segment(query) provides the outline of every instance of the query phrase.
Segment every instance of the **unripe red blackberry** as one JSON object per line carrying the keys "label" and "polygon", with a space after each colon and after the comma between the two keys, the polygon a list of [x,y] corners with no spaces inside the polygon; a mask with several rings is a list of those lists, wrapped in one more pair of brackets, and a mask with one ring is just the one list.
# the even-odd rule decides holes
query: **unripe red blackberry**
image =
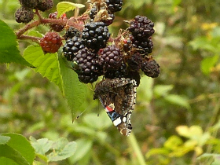
{"label": "unripe red blackberry", "polygon": [[82,41],[80,37],[74,36],[74,37],[67,39],[65,44],[63,48],[63,53],[65,57],[68,61],[72,61],[73,59],[76,55],[79,50],[84,48],[84,44],[83,46]]}
{"label": "unripe red blackberry", "polygon": [[22,6],[28,8],[34,9],[37,5],[38,4],[38,0],[19,0]]}
{"label": "unripe red blackberry", "polygon": [[78,73],[78,77],[81,82],[86,83],[91,83],[95,82],[100,74],[100,70],[98,62],[98,58],[96,53],[92,51],[87,48],[82,48],[84,49],[79,50],[77,54],[74,58],[73,61],[75,61],[78,65],[78,67],[79,69],[75,71]]}
{"label": "unripe red blackberry", "polygon": [[53,53],[57,52],[60,47],[62,44],[62,40],[58,33],[54,32],[47,32],[43,38],[41,38],[40,43],[41,46],[43,51],[46,53]]}
{"label": "unripe red blackberry", "polygon": [[114,45],[109,45],[111,46],[107,46],[107,47],[100,50],[99,62],[102,67],[104,72],[112,70],[118,70],[122,62],[122,55],[119,48]]}
{"label": "unripe red blackberry", "polygon": [[75,28],[71,26],[70,26],[66,32],[64,36],[65,40],[70,39],[75,36],[78,37],[80,37],[80,32]]}
{"label": "unripe red blackberry", "polygon": [[160,73],[160,68],[159,70],[160,66],[159,65],[154,59],[150,58],[151,59],[145,59],[142,64],[142,67],[141,68],[145,75],[149,76],[150,77],[154,78],[158,77]]}
{"label": "unripe red blackberry", "polygon": [[140,15],[136,16],[134,20],[130,22],[130,26],[128,28],[129,31],[131,32],[135,39],[140,40],[145,39],[153,35],[154,31],[153,26],[154,28],[154,24],[151,20],[144,16],[138,16]]}
{"label": "unripe red blackberry", "polygon": [[101,22],[90,22],[92,23],[87,23],[84,28],[82,34],[82,38],[85,45],[85,46],[94,50],[97,51],[101,48],[103,48],[105,47],[108,40],[110,36],[110,34],[108,30],[108,28],[105,23]]}
{"label": "unripe red blackberry", "polygon": [[32,9],[28,8],[20,7],[22,8],[17,9],[17,11],[15,13],[15,18],[18,23],[26,23],[30,22],[33,18],[34,17],[34,13]]}
{"label": "unripe red blackberry", "polygon": [[108,10],[112,12],[113,13],[121,10],[122,9],[123,1],[124,0],[105,0],[105,1],[107,5]]}
{"label": "unripe red blackberry", "polygon": [[[51,29],[57,32],[59,32],[63,30],[64,29],[64,25],[54,24],[50,24]],[[50,13],[49,16],[49,18],[53,19],[57,19],[57,12],[53,12],[55,13]],[[67,19],[65,12],[60,18],[61,19]]]}
{"label": "unripe red blackberry", "polygon": [[35,8],[41,11],[45,11],[51,9],[53,6],[53,0],[38,0],[38,3],[36,7]]}

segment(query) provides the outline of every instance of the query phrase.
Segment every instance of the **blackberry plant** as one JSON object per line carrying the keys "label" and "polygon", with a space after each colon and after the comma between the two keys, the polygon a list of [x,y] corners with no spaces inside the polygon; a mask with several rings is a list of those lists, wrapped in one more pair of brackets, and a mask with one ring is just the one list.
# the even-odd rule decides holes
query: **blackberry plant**
{"label": "blackberry plant", "polygon": [[[50,24],[51,29],[57,32],[59,32],[63,30],[65,26],[64,25],[54,24]],[[56,19],[57,19],[57,12],[53,12],[55,13],[50,13],[49,16],[49,18]],[[61,19],[67,19],[66,14],[63,14],[61,17]]]}

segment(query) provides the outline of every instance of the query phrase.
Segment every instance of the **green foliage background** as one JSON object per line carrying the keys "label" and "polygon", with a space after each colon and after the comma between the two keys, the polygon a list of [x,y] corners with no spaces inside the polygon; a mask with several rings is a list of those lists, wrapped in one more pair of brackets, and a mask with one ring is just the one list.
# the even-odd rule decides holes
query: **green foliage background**
{"label": "green foliage background", "polygon": [[[220,65],[219,60],[220,46],[220,31],[219,16],[220,4],[219,0],[199,0],[166,0],[124,0],[123,10],[117,13],[114,24],[109,28],[115,37],[120,29],[128,26],[122,21],[132,19],[136,15],[144,15],[150,18],[155,24],[156,32],[153,36],[154,48],[152,55],[160,65],[161,71],[159,78],[153,79],[143,76],[138,90],[136,108],[132,116],[133,134],[127,138],[120,135],[107,116],[98,102],[92,99],[94,86],[86,85],[87,93],[85,100],[81,100],[85,109],[73,123],[71,113],[56,82],[52,83],[32,69],[16,64],[5,65],[1,64],[0,85],[0,133],[12,132],[21,134],[28,138],[32,136],[36,139],[45,138],[56,140],[64,136],[70,141],[75,141],[77,145],[75,154],[66,160],[54,163],[64,165],[75,164],[79,165],[92,164],[142,165],[150,164],[172,165],[218,164],[220,142],[219,138],[220,92]],[[14,21],[13,15],[19,4],[17,0],[0,0],[0,19],[6,23],[15,30],[22,26]],[[24,49],[32,42],[22,41],[19,45],[19,50],[23,54]],[[36,30],[46,32],[50,28],[40,25]],[[78,0],[73,2],[85,4],[85,1]],[[56,0],[55,4],[60,1]]]}

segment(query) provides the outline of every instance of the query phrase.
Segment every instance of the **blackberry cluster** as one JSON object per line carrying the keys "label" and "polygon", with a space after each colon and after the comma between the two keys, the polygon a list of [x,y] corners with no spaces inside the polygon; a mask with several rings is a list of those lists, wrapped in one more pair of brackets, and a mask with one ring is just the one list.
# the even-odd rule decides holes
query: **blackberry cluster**
{"label": "blackberry cluster", "polygon": [[[63,30],[64,29],[64,25],[54,24],[50,24],[51,29],[57,32],[59,32]],[[50,13],[49,16],[49,18],[53,19],[57,19],[57,12],[53,12],[55,13]],[[66,14],[63,14],[61,17],[61,19],[67,19]]]}
{"label": "blackberry cluster", "polygon": [[34,14],[33,9],[37,9],[43,11],[45,11],[52,8],[53,6],[53,0],[19,0],[21,7],[20,8],[16,10],[15,15],[15,20],[19,23],[27,23],[31,21],[34,17]]}
{"label": "blackberry cluster", "polygon": [[92,49],[96,51],[97,51],[101,48],[103,48],[105,47],[108,40],[110,36],[110,34],[108,30],[108,27],[104,24],[106,23],[100,22],[93,22],[85,24],[85,26],[82,32],[82,36],[83,42],[87,47]]}

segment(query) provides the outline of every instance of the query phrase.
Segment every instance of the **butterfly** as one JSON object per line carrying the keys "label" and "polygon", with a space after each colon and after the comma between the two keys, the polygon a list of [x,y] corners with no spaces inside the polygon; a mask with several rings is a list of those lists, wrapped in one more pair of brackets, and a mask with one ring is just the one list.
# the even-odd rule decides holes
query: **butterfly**
{"label": "butterfly", "polygon": [[136,103],[136,94],[137,84],[135,80],[128,78],[116,78],[114,79],[105,79],[100,82],[96,84],[94,94],[94,99],[99,99],[106,112],[113,123],[117,128],[121,134],[125,136],[129,136],[131,132],[132,128],[131,121],[131,115],[133,110]]}

